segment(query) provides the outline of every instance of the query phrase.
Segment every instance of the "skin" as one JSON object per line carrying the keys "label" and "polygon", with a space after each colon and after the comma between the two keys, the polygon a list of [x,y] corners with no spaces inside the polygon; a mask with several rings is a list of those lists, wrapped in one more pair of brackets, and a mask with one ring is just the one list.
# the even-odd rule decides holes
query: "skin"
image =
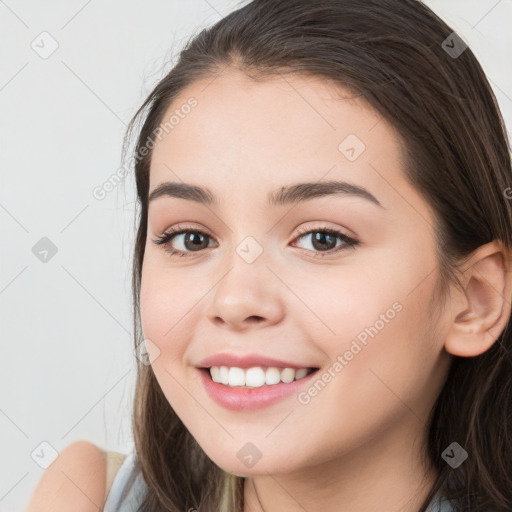
{"label": "skin", "polygon": [[[445,380],[453,354],[471,356],[487,351],[506,324],[511,305],[502,296],[510,296],[509,262],[497,241],[479,248],[464,272],[464,293],[453,288],[442,305],[438,300],[429,308],[438,277],[432,211],[423,197],[405,180],[399,134],[377,113],[346,90],[317,78],[293,76],[254,82],[241,72],[232,69],[189,86],[171,105],[165,119],[192,95],[199,104],[154,146],[150,175],[150,191],[166,180],[209,187],[219,198],[219,205],[211,208],[185,199],[161,197],[150,204],[141,289],[142,324],[156,377],[169,403],[209,457],[227,472],[245,477],[245,511],[312,510],[366,512],[417,511],[435,478],[435,472],[421,461],[428,415]],[[219,352],[260,353],[327,371],[364,328],[372,325],[397,302],[403,307],[386,324],[307,405],[299,403],[295,395],[256,411],[229,411],[211,400],[201,385],[195,365],[202,359]],[[298,204],[268,208],[266,194],[291,183],[342,179],[367,188],[383,205],[383,209],[358,196],[326,196]],[[327,225],[357,239],[360,244],[320,258],[310,235],[298,235],[297,228],[319,229]],[[208,247],[196,253],[180,234],[169,244],[188,253],[185,257],[172,256],[152,241],[174,225],[183,224],[192,231],[197,228],[211,235]],[[349,161],[337,148],[348,134],[356,134],[367,148],[355,161]],[[253,236],[264,250],[253,263],[246,263],[235,250],[246,236]],[[248,440],[259,449],[263,457],[249,469],[236,455]]]}

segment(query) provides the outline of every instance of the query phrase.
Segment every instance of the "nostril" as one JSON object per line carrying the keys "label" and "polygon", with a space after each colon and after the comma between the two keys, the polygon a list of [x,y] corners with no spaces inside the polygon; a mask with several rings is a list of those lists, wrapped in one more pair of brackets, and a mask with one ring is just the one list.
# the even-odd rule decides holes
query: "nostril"
{"label": "nostril", "polygon": [[254,315],[247,318],[247,321],[252,322],[258,322],[264,319],[260,316],[259,316]]}

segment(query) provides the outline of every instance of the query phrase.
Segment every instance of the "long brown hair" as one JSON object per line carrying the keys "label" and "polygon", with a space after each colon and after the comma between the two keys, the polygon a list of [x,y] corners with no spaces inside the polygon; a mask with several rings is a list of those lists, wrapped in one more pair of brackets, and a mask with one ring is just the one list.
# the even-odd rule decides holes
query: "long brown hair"
{"label": "long brown hair", "polygon": [[[460,286],[457,264],[478,247],[498,238],[509,248],[512,240],[511,204],[503,192],[512,185],[510,149],[504,124],[495,97],[476,56],[458,40],[452,29],[419,0],[253,0],[190,39],[179,55],[177,63],[152,91],[131,120],[123,148],[125,155],[131,135],[138,126],[134,162],[138,199],[140,205],[133,263],[133,290],[135,347],[143,340],[139,307],[141,274],[146,240],[149,176],[151,152],[146,149],[169,106],[180,92],[197,80],[214,76],[229,66],[246,72],[254,81],[289,73],[320,77],[351,90],[376,109],[403,136],[407,178],[431,205],[435,215],[441,292],[450,281]],[[423,512],[438,491],[455,502],[456,510],[512,510],[512,372],[510,356],[512,338],[508,324],[491,348],[477,357],[454,357],[446,382],[430,414],[425,456],[437,471],[437,479],[419,511]],[[138,362],[133,414],[133,430],[138,462],[148,489],[141,511],[187,511],[190,507],[204,512],[243,511],[243,479],[226,473],[208,458],[177,416],[163,394],[150,365]],[[455,440],[470,454],[458,470],[453,470],[440,455]]]}

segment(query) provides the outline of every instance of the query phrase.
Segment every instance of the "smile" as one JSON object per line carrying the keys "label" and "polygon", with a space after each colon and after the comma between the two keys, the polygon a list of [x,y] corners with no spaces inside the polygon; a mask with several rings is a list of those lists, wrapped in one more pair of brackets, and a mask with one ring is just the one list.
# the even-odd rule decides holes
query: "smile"
{"label": "smile", "polygon": [[[269,367],[255,367],[244,369],[237,367],[219,366],[221,367],[195,368],[199,374],[201,383],[207,394],[213,401],[224,408],[236,411],[245,411],[258,409],[269,406],[290,396],[297,395],[304,388],[309,385],[319,369],[315,368],[302,368],[298,369]],[[216,382],[222,378],[222,382]]]}

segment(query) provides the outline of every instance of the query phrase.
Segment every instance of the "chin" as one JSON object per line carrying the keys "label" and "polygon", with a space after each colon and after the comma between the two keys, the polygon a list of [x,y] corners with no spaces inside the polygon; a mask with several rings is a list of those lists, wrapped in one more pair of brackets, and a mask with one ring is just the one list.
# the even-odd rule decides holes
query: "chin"
{"label": "chin", "polygon": [[238,460],[237,455],[233,458],[226,459],[224,453],[223,456],[219,458],[210,458],[215,464],[225,471],[238,477],[243,477],[268,476],[268,474],[277,474],[291,471],[291,469],[283,466],[282,461],[275,458],[264,460],[264,456],[250,467],[244,463]]}

